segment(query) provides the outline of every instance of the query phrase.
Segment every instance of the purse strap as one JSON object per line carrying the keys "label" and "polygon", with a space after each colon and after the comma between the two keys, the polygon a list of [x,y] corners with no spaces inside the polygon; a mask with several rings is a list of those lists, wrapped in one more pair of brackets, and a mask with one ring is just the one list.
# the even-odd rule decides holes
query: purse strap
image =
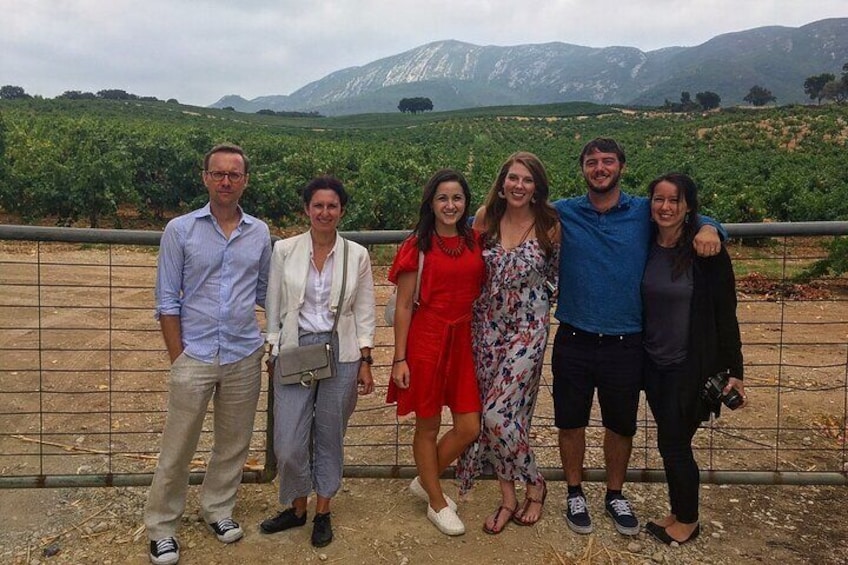
{"label": "purse strap", "polygon": [[[346,284],[348,259],[348,241],[340,236],[343,242],[343,263],[342,282],[339,299],[332,329],[330,335],[335,334],[337,327],[343,301]],[[277,347],[279,348],[282,342],[283,331],[280,331]]]}
{"label": "purse strap", "polygon": [[424,257],[424,252],[419,250],[418,257],[418,265],[416,283],[414,293],[413,305],[416,307],[419,305],[420,287],[421,280],[422,276]]}
{"label": "purse strap", "polygon": [[343,257],[342,280],[339,298],[336,313],[335,313],[333,326],[331,331],[331,335],[335,334],[340,316],[346,287],[348,259],[348,242],[343,236],[338,236],[342,239],[343,245]]}

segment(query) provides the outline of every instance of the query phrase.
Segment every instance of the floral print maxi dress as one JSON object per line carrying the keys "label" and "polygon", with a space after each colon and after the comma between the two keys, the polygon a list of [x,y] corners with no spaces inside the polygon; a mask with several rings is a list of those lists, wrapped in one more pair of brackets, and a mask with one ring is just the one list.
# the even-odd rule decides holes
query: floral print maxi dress
{"label": "floral print maxi dress", "polygon": [[532,238],[509,250],[504,249],[499,243],[482,251],[487,273],[484,289],[474,306],[473,335],[474,356],[482,405],[480,438],[466,449],[457,462],[456,472],[461,494],[468,492],[478,474],[494,472],[498,478],[539,485],[543,482],[529,443],[529,429],[536,402],[548,334],[551,298],[545,284],[546,280],[556,284],[557,278],[559,249],[557,245],[550,257],[546,257],[537,240]]}

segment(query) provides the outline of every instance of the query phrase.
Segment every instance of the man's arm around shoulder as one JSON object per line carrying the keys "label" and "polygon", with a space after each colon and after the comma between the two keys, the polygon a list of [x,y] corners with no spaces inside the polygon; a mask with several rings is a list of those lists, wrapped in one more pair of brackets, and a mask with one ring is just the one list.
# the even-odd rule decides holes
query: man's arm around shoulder
{"label": "man's arm around shoulder", "polygon": [[702,257],[710,257],[718,254],[721,249],[722,241],[728,240],[728,234],[721,224],[710,217],[699,215],[699,220],[701,226],[693,241],[693,245],[697,254]]}

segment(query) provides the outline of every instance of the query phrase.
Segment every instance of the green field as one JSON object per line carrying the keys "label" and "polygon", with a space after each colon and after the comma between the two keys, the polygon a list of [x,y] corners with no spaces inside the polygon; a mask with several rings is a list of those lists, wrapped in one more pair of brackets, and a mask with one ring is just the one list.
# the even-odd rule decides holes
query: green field
{"label": "green field", "polygon": [[229,141],[243,145],[252,160],[252,173],[244,208],[281,228],[299,222],[298,189],[316,174],[329,173],[342,178],[352,195],[343,229],[401,229],[410,227],[415,218],[421,186],[435,169],[450,166],[466,173],[478,205],[502,162],[513,150],[536,152],[548,167],[554,199],[584,192],[576,160],[583,143],[596,136],[616,137],[624,145],[629,160],[623,183],[627,191],[641,194],[652,177],[673,170],[689,173],[701,184],[703,211],[724,222],[835,220],[848,218],[848,157],[848,105],[794,106],[752,110],[735,108],[709,113],[681,114],[614,108],[585,103],[490,108],[418,114],[373,114],[332,118],[267,116],[157,102],[42,100],[0,101],[0,209],[24,222],[121,227],[129,215],[154,226],[163,224],[165,219],[206,201],[199,175],[201,155],[216,142]]}

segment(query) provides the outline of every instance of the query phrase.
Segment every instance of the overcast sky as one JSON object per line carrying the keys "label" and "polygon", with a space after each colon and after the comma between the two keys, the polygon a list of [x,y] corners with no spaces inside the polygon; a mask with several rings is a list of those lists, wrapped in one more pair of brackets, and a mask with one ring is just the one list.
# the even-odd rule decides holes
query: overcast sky
{"label": "overcast sky", "polygon": [[266,95],[288,94],[339,69],[366,64],[437,40],[454,39],[479,45],[513,45],[556,41],[594,47],[631,46],[647,51],[664,47],[698,45],[719,34],[772,25],[796,27],[827,18],[848,17],[847,0],[635,0],[631,1],[533,0],[264,0],[0,0],[0,83],[21,86],[30,94],[53,97],[67,90],[96,91],[112,87],[161,99],[176,98],[182,103],[207,106],[227,94],[238,94],[248,99]]}

